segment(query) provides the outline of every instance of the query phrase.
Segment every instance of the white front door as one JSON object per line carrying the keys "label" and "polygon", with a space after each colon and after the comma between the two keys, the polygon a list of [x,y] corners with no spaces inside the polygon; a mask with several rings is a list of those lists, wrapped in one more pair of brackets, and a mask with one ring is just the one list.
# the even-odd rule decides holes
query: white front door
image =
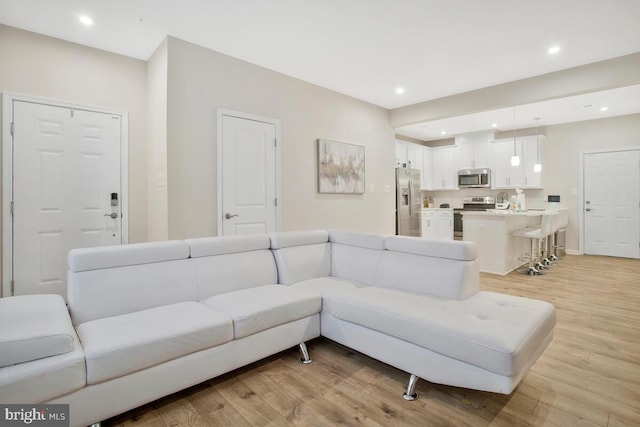
{"label": "white front door", "polygon": [[584,204],[583,208],[584,222],[584,254],[602,255],[631,258],[640,258],[640,150],[584,154]]}
{"label": "white front door", "polygon": [[277,231],[277,125],[273,122],[268,122],[223,114],[221,121],[221,175],[222,204],[220,209],[222,229],[217,234],[228,235],[251,234],[264,234]]}
{"label": "white front door", "polygon": [[54,293],[66,296],[67,255],[71,248],[123,244],[122,231],[121,138],[122,130],[122,116],[43,104],[13,100],[13,186],[12,190],[13,212],[12,219],[13,233],[12,252],[13,294]]}

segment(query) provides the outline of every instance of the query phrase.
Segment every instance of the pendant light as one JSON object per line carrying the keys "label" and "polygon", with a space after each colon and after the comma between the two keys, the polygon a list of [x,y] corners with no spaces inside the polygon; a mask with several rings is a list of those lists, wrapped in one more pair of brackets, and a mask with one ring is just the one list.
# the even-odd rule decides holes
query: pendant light
{"label": "pendant light", "polygon": [[514,105],[513,110],[514,121],[513,136],[513,155],[511,158],[511,165],[515,167],[519,166],[520,164],[520,159],[516,151],[516,128],[515,113],[515,109],[516,107]]}
{"label": "pendant light", "polygon": [[534,120],[536,120],[536,151],[537,151],[536,155],[537,159],[535,164],[533,168],[535,172],[540,173],[542,169],[542,166],[540,162],[540,156],[539,137],[538,126],[540,118],[541,117],[535,117]]}

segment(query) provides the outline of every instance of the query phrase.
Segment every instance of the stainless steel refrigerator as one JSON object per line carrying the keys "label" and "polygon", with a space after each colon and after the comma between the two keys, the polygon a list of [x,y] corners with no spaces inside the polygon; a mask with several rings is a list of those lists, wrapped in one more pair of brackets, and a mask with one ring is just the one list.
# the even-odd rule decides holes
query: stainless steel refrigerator
{"label": "stainless steel refrigerator", "polygon": [[416,169],[412,169],[401,167],[396,169],[396,234],[401,235],[421,237],[421,213],[422,203],[420,189],[420,171]]}

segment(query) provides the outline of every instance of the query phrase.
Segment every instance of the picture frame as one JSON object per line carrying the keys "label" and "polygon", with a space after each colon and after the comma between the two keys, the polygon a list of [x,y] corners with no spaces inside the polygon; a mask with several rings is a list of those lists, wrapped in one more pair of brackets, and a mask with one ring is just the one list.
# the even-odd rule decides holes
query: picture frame
{"label": "picture frame", "polygon": [[318,192],[328,194],[364,194],[365,190],[365,147],[353,144],[322,139],[318,139],[317,147],[318,161]]}

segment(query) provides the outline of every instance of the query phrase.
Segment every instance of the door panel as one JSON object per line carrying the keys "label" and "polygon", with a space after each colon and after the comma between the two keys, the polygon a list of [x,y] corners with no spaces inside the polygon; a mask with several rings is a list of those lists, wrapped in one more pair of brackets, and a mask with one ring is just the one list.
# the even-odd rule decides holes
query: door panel
{"label": "door panel", "polygon": [[[121,243],[121,206],[111,206],[111,193],[121,194],[120,175],[121,117],[108,114],[76,110],[65,107],[18,101],[13,101],[13,119],[15,126],[13,141],[13,244],[12,249],[14,294],[57,293],[66,296],[67,253],[73,248]],[[115,211],[118,216],[114,219],[104,215]]]}
{"label": "door panel", "polygon": [[585,246],[584,250],[586,254],[590,254],[634,258],[640,258],[640,150],[590,154],[584,154],[584,204],[583,209],[585,230],[584,231]]}
{"label": "door panel", "polygon": [[250,234],[263,234],[276,231],[277,218],[276,213],[276,129],[275,124],[224,115],[222,121],[222,193],[223,235]]}

